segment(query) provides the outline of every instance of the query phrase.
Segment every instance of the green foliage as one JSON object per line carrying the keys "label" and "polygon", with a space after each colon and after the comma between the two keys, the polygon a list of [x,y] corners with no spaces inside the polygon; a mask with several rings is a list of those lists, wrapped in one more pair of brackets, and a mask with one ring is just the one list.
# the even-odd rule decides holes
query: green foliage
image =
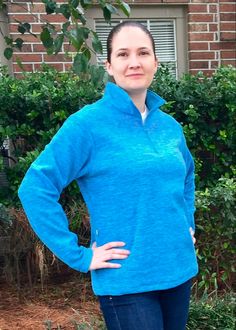
{"label": "green foliage", "polygon": [[65,73],[59,73],[54,69],[50,69],[46,66],[43,66],[43,71],[30,74],[25,74],[24,78],[20,80],[8,75],[4,71],[0,80],[0,104],[2,105],[0,111],[0,146],[7,137],[11,139],[11,156],[16,162],[15,167],[6,168],[7,175],[9,183],[9,187],[0,188],[0,199],[9,204],[17,204],[18,199],[16,193],[24,174],[31,163],[38,155],[53,136],[68,116],[78,110],[86,104],[96,101],[100,96],[104,87],[103,81],[105,70],[101,67],[90,66],[86,74],[80,78],[71,72]]}
{"label": "green foliage", "polygon": [[195,76],[187,74],[177,81],[171,75],[166,67],[161,67],[158,71],[152,86],[153,90],[169,102],[164,107],[165,111],[173,115],[183,126],[189,146],[196,160],[197,178],[197,186],[204,187],[214,184],[215,181],[222,176],[230,177],[235,176],[236,172],[235,163],[236,165],[236,69],[231,66],[219,68],[212,77],[207,78],[200,72]]}
{"label": "green foliage", "polygon": [[220,178],[217,183],[213,188],[205,188],[205,190],[199,191],[196,192],[196,205],[197,247],[197,251],[200,270],[198,280],[197,290],[206,292],[221,289],[226,287],[231,289],[233,286],[233,275],[236,271],[235,266],[235,260],[236,248],[234,243],[236,240],[236,209],[235,205],[236,201],[236,179]]}
{"label": "green foliage", "polygon": [[[55,14],[62,15],[66,21],[59,30],[57,25],[51,23],[46,20],[41,25],[41,32],[39,38],[46,50],[48,55],[56,54],[61,50],[64,40],[68,41],[73,46],[74,50],[77,54],[74,59],[74,63],[73,67],[76,73],[86,72],[88,68],[88,63],[91,57],[91,53],[103,54],[102,44],[95,31],[85,25],[87,24],[85,14],[86,10],[96,5],[90,0],[70,0],[63,3],[52,0],[41,0],[44,4],[47,15],[51,15]],[[130,12],[130,6],[125,2],[120,0],[110,1],[98,0],[96,6],[97,6],[102,10],[105,20],[109,23],[113,14],[118,15],[122,12],[129,18]],[[12,37],[5,37],[5,40],[8,46],[4,51],[4,56],[9,60],[13,55],[14,49],[21,50],[24,42],[22,38],[13,39]],[[23,35],[28,33],[37,38],[39,37],[31,32],[31,24],[26,22],[17,21],[18,25],[18,32]],[[0,11],[2,11],[5,7],[2,0],[0,0]],[[89,40],[92,40],[92,49]]]}
{"label": "green foliage", "polygon": [[235,314],[235,295],[229,294],[222,297],[215,297],[211,298],[207,297],[199,300],[193,300],[190,305],[189,320],[186,329],[189,330],[234,330],[235,328],[236,317]]}

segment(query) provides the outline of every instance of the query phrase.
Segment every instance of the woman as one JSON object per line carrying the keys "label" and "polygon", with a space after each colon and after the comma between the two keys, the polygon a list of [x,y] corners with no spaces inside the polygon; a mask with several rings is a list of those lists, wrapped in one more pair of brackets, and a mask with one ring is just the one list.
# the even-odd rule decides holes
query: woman
{"label": "woman", "polygon": [[[157,62],[153,39],[148,30],[137,22],[128,21],[117,25],[111,32],[107,40],[108,56],[106,68],[116,83],[108,83],[103,97],[94,104],[86,106],[69,118],[29,169],[19,189],[19,195],[32,227],[40,238],[57,256],[71,267],[82,272],[91,271],[93,291],[98,296],[108,329],[143,330],[182,330],[186,326],[190,296],[191,278],[197,274],[197,266],[194,244],[194,164],[186,143],[181,127],[173,118],[158,109],[165,101],[153,92],[147,90],[157,69]],[[91,248],[86,248],[78,244],[77,236],[68,230],[68,221],[58,201],[62,190],[76,178],[89,211],[91,224]]]}

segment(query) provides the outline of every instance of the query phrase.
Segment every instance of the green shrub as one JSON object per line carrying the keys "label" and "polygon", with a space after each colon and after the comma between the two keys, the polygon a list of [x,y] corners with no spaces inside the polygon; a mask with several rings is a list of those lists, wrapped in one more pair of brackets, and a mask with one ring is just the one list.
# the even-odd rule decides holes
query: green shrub
{"label": "green shrub", "polygon": [[226,288],[233,288],[233,275],[236,271],[235,266],[235,260],[236,248],[234,243],[236,240],[235,230],[236,226],[236,209],[235,205],[236,199],[236,180],[234,179],[220,178],[215,186],[215,187],[196,192],[196,207],[197,249],[200,271],[197,280],[198,284],[196,289],[204,292]]}
{"label": "green shrub", "polygon": [[12,204],[17,205],[18,201],[16,193],[19,185],[27,169],[31,163],[50,140],[68,116],[78,110],[86,104],[94,102],[100,97],[104,86],[102,82],[104,74],[103,69],[91,67],[91,75],[88,74],[86,82],[71,72],[64,73],[60,73],[53,69],[43,65],[43,71],[34,73],[26,73],[22,80],[3,74],[0,80],[0,146],[7,137],[11,139],[11,156],[16,160],[16,164],[10,168],[5,168],[9,183],[9,188],[0,189],[0,198],[7,204]]}
{"label": "green shrub", "polygon": [[236,317],[235,316],[235,295],[229,294],[221,297],[216,297],[210,298],[208,297],[204,298],[204,297],[199,300],[193,300],[190,305],[189,320],[186,329],[187,330],[234,330],[235,328]]}

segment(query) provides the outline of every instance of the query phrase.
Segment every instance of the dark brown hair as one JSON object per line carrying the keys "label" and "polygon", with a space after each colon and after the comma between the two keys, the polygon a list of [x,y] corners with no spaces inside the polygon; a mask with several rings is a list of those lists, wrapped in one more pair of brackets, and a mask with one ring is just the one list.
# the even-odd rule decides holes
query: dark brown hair
{"label": "dark brown hair", "polygon": [[107,59],[110,64],[111,59],[112,47],[112,45],[113,39],[116,34],[120,32],[123,27],[135,27],[139,28],[144,32],[145,32],[150,39],[151,41],[154,54],[155,58],[156,57],[155,50],[155,43],[153,37],[150,32],[145,26],[140,23],[136,21],[122,21],[124,22],[120,23],[113,28],[110,32],[107,39]]}

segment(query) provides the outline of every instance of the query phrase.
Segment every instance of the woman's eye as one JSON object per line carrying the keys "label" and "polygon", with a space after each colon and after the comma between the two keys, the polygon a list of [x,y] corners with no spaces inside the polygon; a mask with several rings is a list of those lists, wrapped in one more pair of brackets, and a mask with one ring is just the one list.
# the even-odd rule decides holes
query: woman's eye
{"label": "woman's eye", "polygon": [[140,52],[141,57],[142,56],[147,55],[150,53],[146,51],[144,51]]}
{"label": "woman's eye", "polygon": [[123,57],[127,56],[127,53],[123,52],[122,53],[118,53],[118,57]]}

